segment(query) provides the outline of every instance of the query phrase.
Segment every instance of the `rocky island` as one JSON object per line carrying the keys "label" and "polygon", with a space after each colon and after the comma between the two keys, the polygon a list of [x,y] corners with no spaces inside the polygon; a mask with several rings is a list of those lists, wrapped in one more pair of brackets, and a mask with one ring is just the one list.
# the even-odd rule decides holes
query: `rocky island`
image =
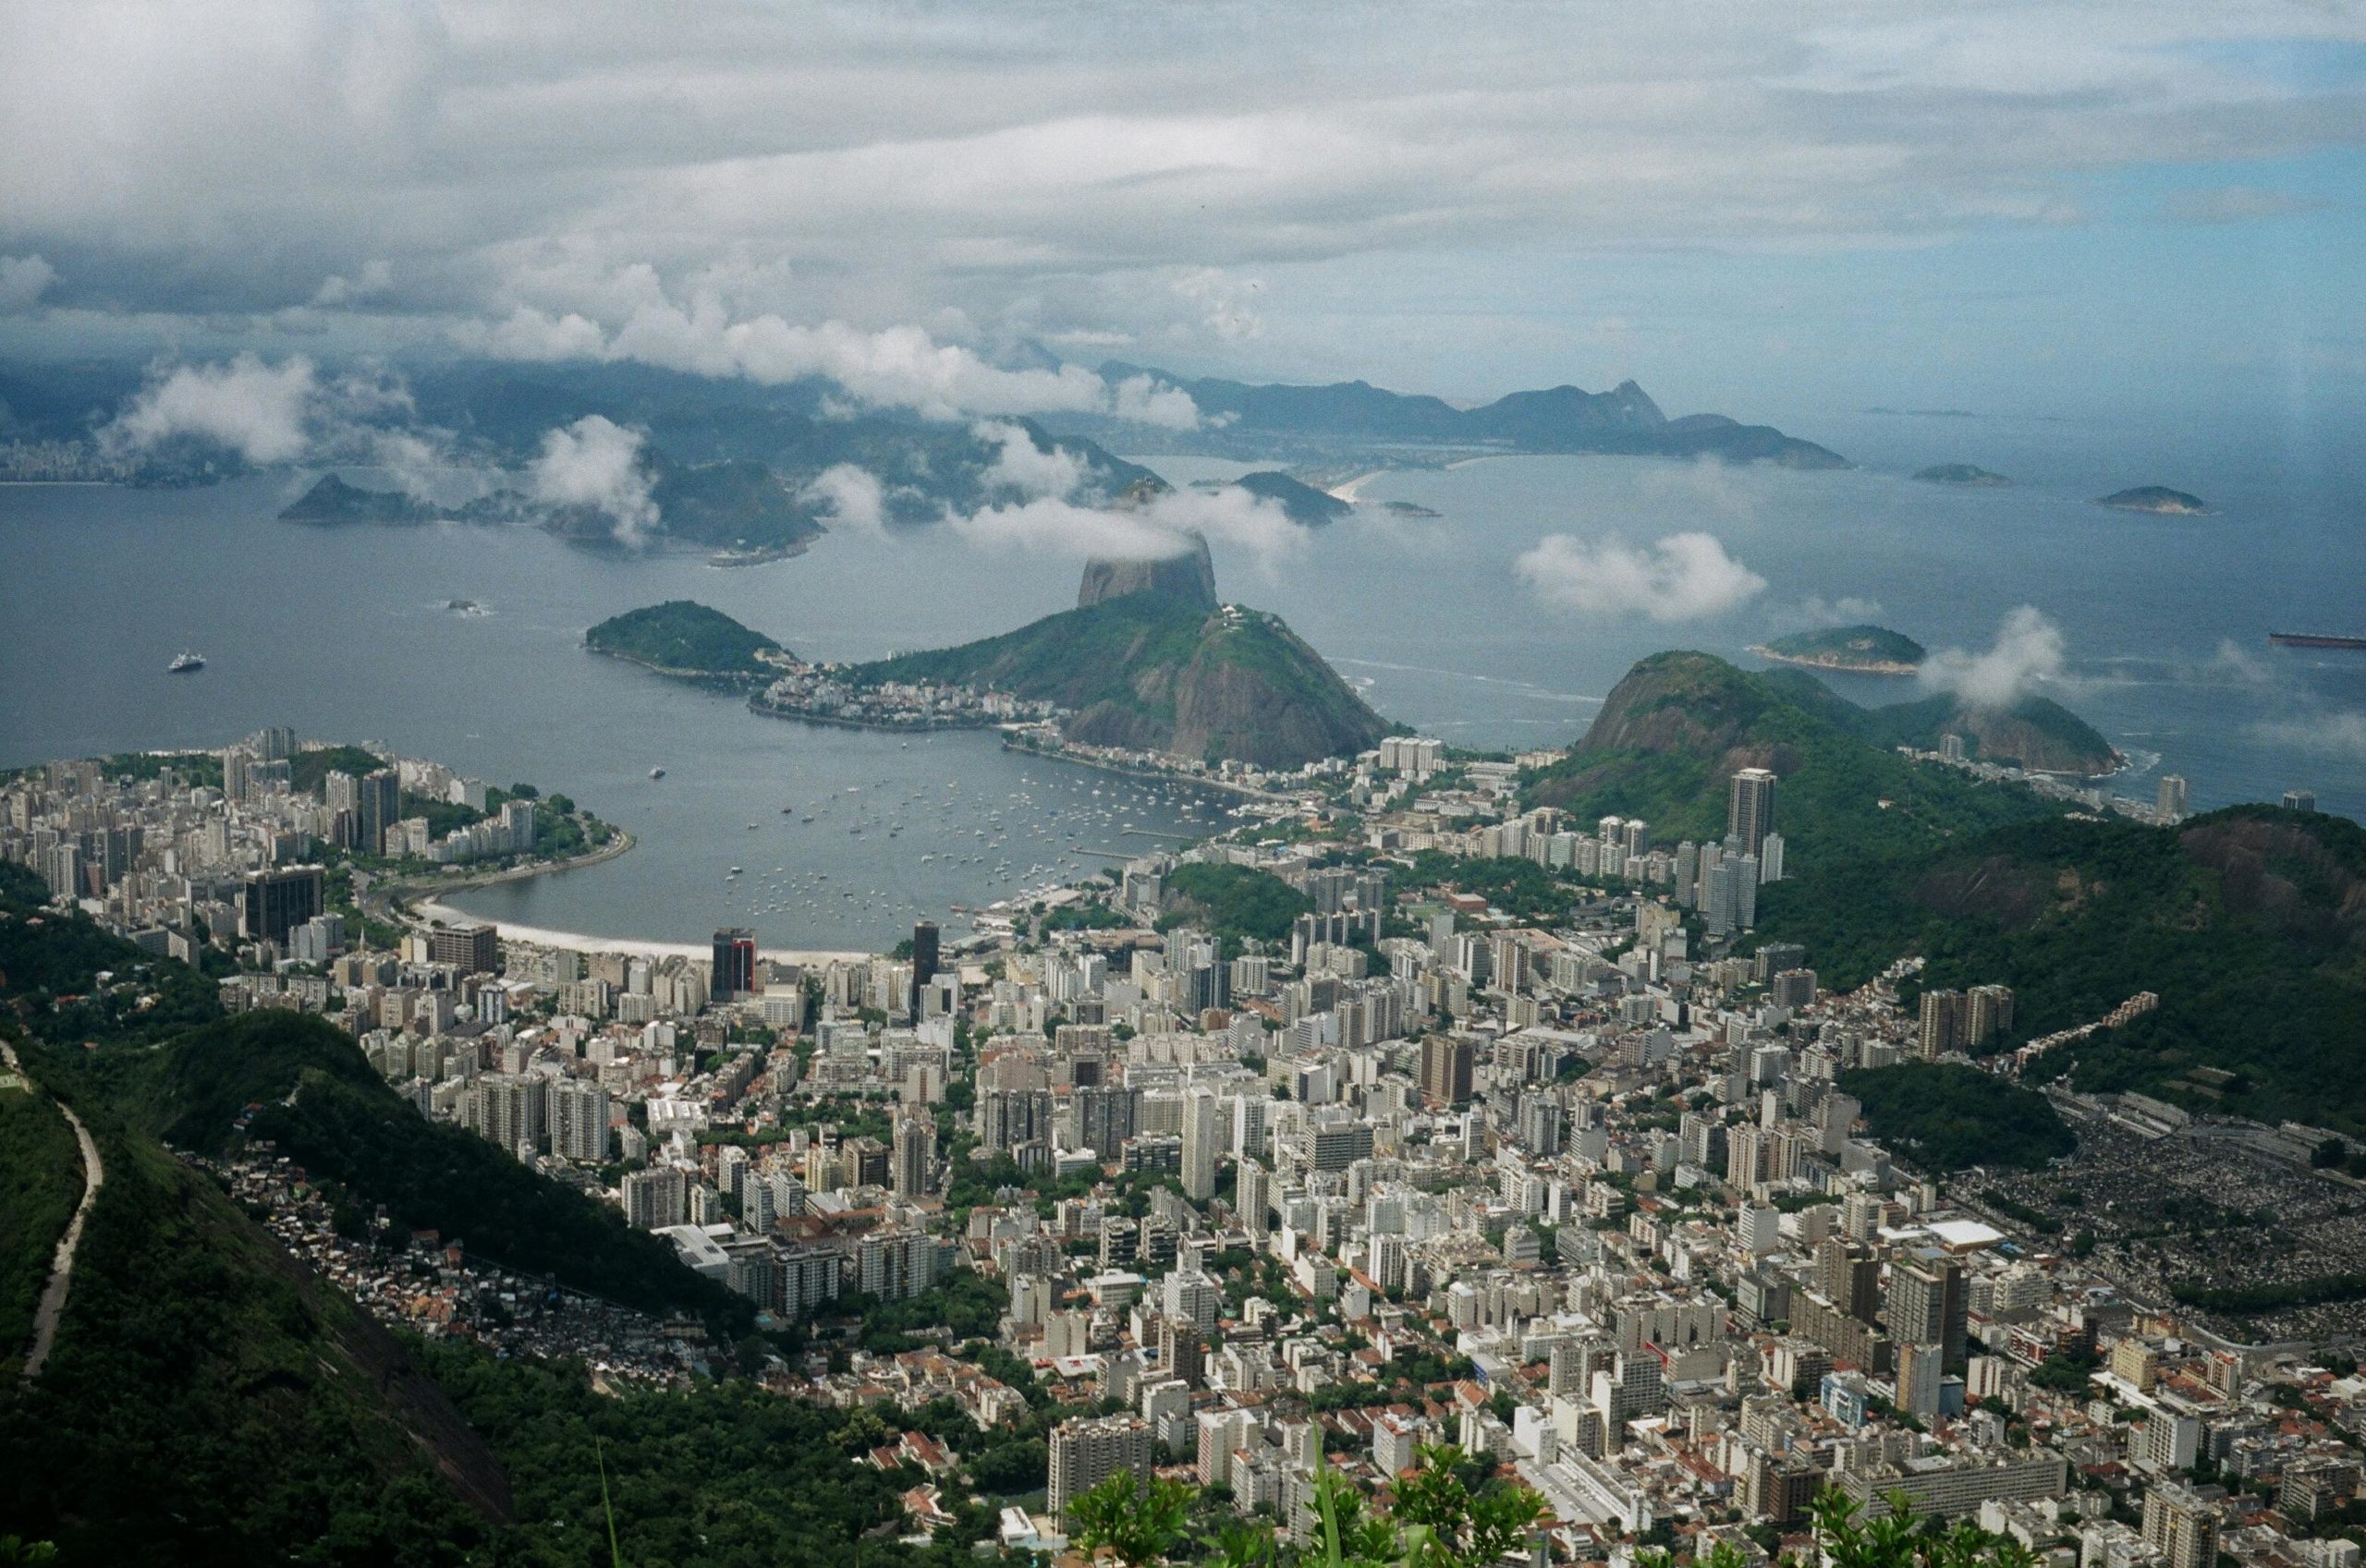
{"label": "rocky island", "polygon": [[443,511],[403,492],[372,490],[349,484],[334,472],[323,475],[307,492],[277,514],[281,520],[329,525],[354,523],[415,525],[435,521],[446,515]]}
{"label": "rocky island", "polygon": [[1917,481],[1966,487],[2007,488],[2013,481],[2006,476],[1970,464],[1947,463],[1924,468],[1910,476]]}
{"label": "rocky island", "polygon": [[1747,650],[1754,655],[1776,662],[1834,672],[1882,675],[1909,675],[1915,674],[1927,655],[1922,644],[1894,631],[1868,624],[1794,633]]}
{"label": "rocky island", "polygon": [[762,679],[791,657],[777,643],[718,611],[691,601],[672,601],[617,615],[594,626],[586,633],[585,646],[592,650],[640,665],[670,677],[712,683],[744,684]]}
{"label": "rocky island", "polygon": [[2097,499],[2096,504],[2115,509],[2165,516],[2197,516],[2208,514],[2209,508],[2201,499],[2189,493],[2162,486],[2151,485],[2123,490]]}

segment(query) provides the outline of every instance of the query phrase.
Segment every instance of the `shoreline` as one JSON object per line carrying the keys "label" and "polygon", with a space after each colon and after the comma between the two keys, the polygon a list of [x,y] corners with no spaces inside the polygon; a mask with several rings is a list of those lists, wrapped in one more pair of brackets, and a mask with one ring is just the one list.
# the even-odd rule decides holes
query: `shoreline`
{"label": "shoreline", "polygon": [[[712,944],[640,938],[604,937],[483,918],[431,900],[416,906],[421,918],[442,918],[446,920],[495,926],[501,940],[546,948],[588,953],[608,953],[653,957],[681,956],[702,959],[712,957]],[[878,955],[874,953],[851,950],[769,950],[759,947],[761,957],[809,966],[835,961],[860,961]]]}
{"label": "shoreline", "polygon": [[1360,488],[1392,470],[1386,468],[1380,468],[1362,473],[1329,489],[1327,492],[1335,498],[1350,504],[1358,504]]}
{"label": "shoreline", "polygon": [[1921,666],[1894,662],[1849,662],[1807,655],[1793,655],[1775,652],[1764,646],[1754,645],[1745,648],[1745,652],[1771,662],[1825,672],[1890,677],[1908,677],[1918,675]]}
{"label": "shoreline", "polygon": [[1006,733],[1002,741],[1002,749],[1122,775],[1225,792],[1276,805],[1296,805],[1295,798],[1229,781],[1176,772],[1124,764],[1063,752],[1019,745]]}

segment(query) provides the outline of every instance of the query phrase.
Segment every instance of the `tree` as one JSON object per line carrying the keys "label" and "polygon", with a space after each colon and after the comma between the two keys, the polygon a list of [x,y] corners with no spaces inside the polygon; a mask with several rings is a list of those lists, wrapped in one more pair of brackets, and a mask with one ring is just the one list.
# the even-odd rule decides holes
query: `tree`
{"label": "tree", "polygon": [[1157,1477],[1139,1478],[1129,1470],[1121,1470],[1067,1504],[1076,1541],[1090,1554],[1106,1547],[1126,1568],[1146,1568],[1164,1560],[1183,1535],[1195,1489],[1189,1483]]}

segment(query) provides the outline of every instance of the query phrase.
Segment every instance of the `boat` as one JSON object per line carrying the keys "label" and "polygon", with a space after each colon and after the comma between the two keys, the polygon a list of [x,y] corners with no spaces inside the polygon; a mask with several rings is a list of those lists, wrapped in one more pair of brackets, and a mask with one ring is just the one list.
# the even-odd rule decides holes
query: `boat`
{"label": "boat", "polygon": [[189,650],[185,650],[168,663],[167,673],[193,673],[202,669],[206,663],[203,657]]}
{"label": "boat", "polygon": [[2268,637],[2269,644],[2277,646],[2358,650],[2366,650],[2366,636],[2346,636],[2335,634],[2314,634],[2271,632]]}
{"label": "boat", "polygon": [[665,776],[665,770],[662,767],[652,767],[649,772],[648,777],[652,780],[660,780]]}

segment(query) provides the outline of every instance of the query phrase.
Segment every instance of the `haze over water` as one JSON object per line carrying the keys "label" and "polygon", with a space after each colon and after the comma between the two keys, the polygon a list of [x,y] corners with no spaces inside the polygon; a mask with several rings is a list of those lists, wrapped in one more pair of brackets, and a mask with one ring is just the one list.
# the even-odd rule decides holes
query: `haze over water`
{"label": "haze over water", "polygon": [[[773,947],[869,947],[890,942],[914,918],[1016,893],[1036,865],[1075,875],[1109,862],[1079,852],[1144,853],[1211,820],[1132,780],[1006,753],[981,734],[903,737],[758,719],[735,697],[680,686],[582,651],[582,629],[609,614],[674,597],[710,602],[807,655],[856,659],[988,635],[1074,602],[1074,561],[975,552],[938,533],[833,532],[800,559],[722,571],[689,554],[585,552],[532,531],[457,528],[317,529],[275,522],[286,479],[179,492],[35,487],[0,490],[0,620],[11,628],[0,675],[0,764],[134,749],[215,746],[273,722],[314,736],[378,740],[504,784],[520,777],[565,792],[636,833],[640,847],[608,865],[469,895],[467,907],[524,924],[622,938],[690,942],[721,921],[754,923]],[[2041,687],[2091,721],[2139,764],[2110,787],[2148,796],[2155,772],[2185,773],[2197,808],[2313,787],[2325,809],[2366,815],[2366,655],[2268,649],[2269,629],[2366,631],[2366,541],[2348,504],[2356,476],[2293,472],[2268,461],[2176,465],[2174,444],[2133,440],[2099,453],[2096,432],[1980,420],[1841,417],[1800,423],[1857,460],[1895,469],[1962,459],[2014,474],[2013,490],[1951,490],[1874,469],[1815,474],[1626,458],[1520,457],[1384,476],[1361,493],[1433,507],[1437,519],[1399,519],[1371,504],[1270,565],[1218,555],[1220,592],[1282,614],[1386,715],[1465,746],[1516,748],[1572,741],[1632,661],[1665,647],[1700,647],[1755,665],[1741,650],[1780,631],[1862,614],[1936,648],[1984,649],[2008,610],[2033,604],[2064,631],[2064,677]],[[1540,602],[1514,577],[1512,562],[1547,533],[1621,537],[1639,547],[1682,529],[1709,531],[1769,586],[1738,610],[1683,623],[1578,614]],[[2161,519],[2092,507],[2090,496],[2158,480],[2204,495],[2212,517]],[[1858,701],[1900,701],[1923,694],[1913,680],[1836,680]],[[1238,472],[1242,464],[1149,457],[1175,482]],[[163,673],[184,646],[210,660],[194,678]],[[482,602],[482,617],[447,611],[453,598]]]}

